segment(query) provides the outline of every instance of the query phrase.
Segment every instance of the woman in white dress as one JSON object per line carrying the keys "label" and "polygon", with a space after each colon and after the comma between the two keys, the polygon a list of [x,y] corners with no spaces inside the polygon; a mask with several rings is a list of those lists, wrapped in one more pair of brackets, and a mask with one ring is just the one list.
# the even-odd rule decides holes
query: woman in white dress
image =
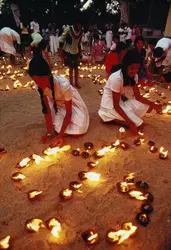
{"label": "woman in white dress", "polygon": [[141,130],[143,126],[143,122],[142,118],[146,112],[151,112],[154,108],[157,112],[161,111],[161,106],[154,103],[144,98],[140,94],[139,89],[137,85],[138,81],[138,76],[137,74],[139,70],[140,66],[140,59],[139,55],[136,51],[132,50],[127,52],[123,60],[121,65],[121,69],[111,74],[104,88],[104,92],[102,97],[100,109],[98,113],[101,118],[104,122],[113,122],[117,124],[129,127],[135,135],[140,128]]}
{"label": "woman in white dress", "polygon": [[61,76],[56,75],[52,75],[49,67],[47,63],[42,56],[41,51],[38,47],[34,52],[33,58],[30,62],[29,67],[29,73],[32,78],[35,82],[38,88],[41,98],[43,108],[43,112],[45,116],[46,125],[47,129],[47,134],[41,138],[41,142],[45,142],[52,137],[53,133],[53,127],[58,134],[53,145],[57,145],[62,142],[62,139],[65,134],[74,135],[80,135],[86,133],[88,129],[89,123],[89,114],[86,106],[79,93],[74,87],[70,85],[69,80]]}

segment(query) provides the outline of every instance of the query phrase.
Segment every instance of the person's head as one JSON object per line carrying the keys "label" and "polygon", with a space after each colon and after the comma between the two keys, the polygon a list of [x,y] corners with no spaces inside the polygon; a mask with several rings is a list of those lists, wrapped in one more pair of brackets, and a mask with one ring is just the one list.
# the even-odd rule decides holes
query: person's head
{"label": "person's head", "polygon": [[161,58],[164,54],[164,50],[160,47],[158,47],[154,49],[153,56],[156,58]]}
{"label": "person's head", "polygon": [[122,61],[121,67],[123,75],[124,81],[124,86],[129,85],[134,85],[136,84],[134,79],[135,75],[139,72],[141,59],[139,53],[135,50],[130,50],[129,52],[128,50],[124,57]]}
{"label": "person's head", "polygon": [[80,31],[82,29],[82,25],[81,24],[77,22],[77,23],[74,24],[74,28],[76,31]]}
{"label": "person's head", "polygon": [[141,50],[144,46],[144,38],[141,36],[137,36],[139,37],[136,37],[134,44],[135,47],[139,50]]}
{"label": "person's head", "polygon": [[119,42],[116,47],[116,52],[118,53],[120,61],[122,62],[123,58],[125,55],[127,51],[127,47],[125,43],[121,42]]}

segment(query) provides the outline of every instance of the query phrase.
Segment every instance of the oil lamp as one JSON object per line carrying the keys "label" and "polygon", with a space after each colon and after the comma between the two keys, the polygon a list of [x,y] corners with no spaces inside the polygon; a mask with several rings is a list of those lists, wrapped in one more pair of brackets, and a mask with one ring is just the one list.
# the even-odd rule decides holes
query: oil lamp
{"label": "oil lamp", "polygon": [[93,143],[89,142],[85,142],[84,145],[85,150],[89,150],[93,149],[94,146]]}
{"label": "oil lamp", "polygon": [[84,232],[81,234],[81,235],[86,244],[91,245],[95,244],[96,242],[97,244],[98,238],[98,233],[96,231],[92,230],[88,230]]}
{"label": "oil lamp", "polygon": [[145,139],[140,137],[139,137],[135,140],[134,141],[134,145],[139,146],[143,143]]}
{"label": "oil lamp", "polygon": [[35,200],[39,199],[42,193],[42,191],[34,190],[32,190],[28,192],[28,199],[31,200]]}
{"label": "oil lamp", "polygon": [[144,195],[144,196],[147,202],[152,202],[154,198],[152,194],[149,192]]}
{"label": "oil lamp", "polygon": [[166,151],[165,152],[163,147],[160,148],[159,157],[160,159],[164,160],[168,158],[168,150]]}
{"label": "oil lamp", "polygon": [[136,216],[136,218],[139,223],[140,224],[144,226],[147,226],[149,224],[150,220],[149,216],[145,213],[141,212],[142,213],[138,213]]}
{"label": "oil lamp", "polygon": [[88,163],[87,161],[87,166],[90,168],[95,168],[98,164],[99,162],[98,161],[94,162],[93,161],[89,161]]}
{"label": "oil lamp", "polygon": [[58,219],[54,218],[51,218],[46,221],[47,228],[51,230],[51,234],[55,237],[57,238],[59,235],[60,230],[61,232],[61,225]]}
{"label": "oil lamp", "polygon": [[118,148],[120,145],[120,141],[118,140],[110,145],[114,148]]}
{"label": "oil lamp", "polygon": [[33,218],[28,220],[27,220],[25,224],[25,227],[27,231],[32,232],[38,232],[40,228],[45,228],[45,226],[42,220],[41,219]]}
{"label": "oil lamp", "polygon": [[129,173],[128,175],[124,176],[123,181],[124,179],[124,182],[130,183],[134,183],[134,177],[135,179],[134,173]]}
{"label": "oil lamp", "polygon": [[129,187],[127,182],[119,182],[115,185],[117,186],[119,192],[124,193],[128,192],[129,191]]}
{"label": "oil lamp", "polygon": [[148,140],[148,145],[150,146],[154,146],[155,144],[155,142],[150,140],[149,142]]}
{"label": "oil lamp", "polygon": [[96,182],[100,180],[100,174],[92,172],[89,172],[83,171],[78,174],[78,175],[81,180],[86,180],[87,179],[91,181],[95,181]]}
{"label": "oil lamp", "polygon": [[122,150],[127,150],[129,148],[129,144],[125,142],[120,142],[120,148],[124,149]]}
{"label": "oil lamp", "polygon": [[116,230],[112,229],[110,229],[106,232],[106,236],[105,237],[107,242],[117,244],[119,241],[120,236],[118,235]]}
{"label": "oil lamp", "polygon": [[82,172],[79,172],[78,176],[80,179],[81,180],[86,180],[87,179],[86,174],[88,172],[84,171],[80,171]]}
{"label": "oil lamp", "polygon": [[85,151],[83,152],[81,153],[83,154],[81,154],[84,159],[85,157],[85,159],[89,157],[90,156],[89,152]]}
{"label": "oil lamp", "polygon": [[73,191],[71,189],[67,188],[68,189],[64,189],[60,192],[59,196],[60,194],[61,199],[66,200],[67,200],[71,199],[73,195]]}
{"label": "oil lamp", "polygon": [[9,249],[10,245],[9,243],[10,239],[10,236],[6,236],[6,237],[0,240],[0,249]]}
{"label": "oil lamp", "polygon": [[16,181],[20,181],[24,179],[25,177],[26,179],[25,175],[24,175],[20,172],[15,172],[14,174],[13,172],[11,179],[12,177],[12,180]]}
{"label": "oil lamp", "polygon": [[153,207],[149,204],[148,203],[144,203],[143,205],[142,203],[141,210],[142,212],[148,214],[152,212],[153,212]]}
{"label": "oil lamp", "polygon": [[70,182],[69,186],[71,190],[77,190],[81,188],[82,184],[77,181],[74,181]]}
{"label": "oil lamp", "polygon": [[29,166],[29,162],[32,160],[28,157],[26,158],[23,159],[23,160],[16,164],[18,165],[15,167],[19,168],[23,168],[27,166]]}
{"label": "oil lamp", "polygon": [[156,153],[158,150],[158,148],[154,146],[151,146],[149,150],[151,153]]}
{"label": "oil lamp", "polygon": [[80,154],[80,149],[78,147],[77,149],[72,151],[72,155],[77,156],[81,155]]}
{"label": "oil lamp", "polygon": [[141,181],[137,181],[135,184],[136,188],[141,190],[145,190],[149,188],[149,186],[147,182]]}

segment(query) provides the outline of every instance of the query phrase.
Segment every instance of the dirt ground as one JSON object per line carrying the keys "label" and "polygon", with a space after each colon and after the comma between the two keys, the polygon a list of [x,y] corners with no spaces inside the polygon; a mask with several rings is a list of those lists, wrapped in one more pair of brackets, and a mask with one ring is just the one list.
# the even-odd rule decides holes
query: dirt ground
{"label": "dirt ground", "polygon": [[[171,158],[164,160],[159,159],[158,153],[154,154],[149,152],[148,140],[153,140],[158,148],[162,146],[171,152],[171,139],[170,126],[171,116],[166,114],[160,115],[153,112],[144,116],[145,125],[144,130],[145,142],[140,146],[135,146],[133,142],[136,138],[127,129],[125,141],[131,146],[128,150],[117,149],[113,152],[106,153],[104,157],[100,159],[97,167],[91,171],[102,174],[99,182],[82,181],[81,192],[75,191],[72,199],[63,202],[59,196],[59,192],[68,186],[71,181],[79,180],[78,173],[83,170],[88,171],[87,162],[94,159],[92,155],[87,160],[80,156],[76,157],[71,154],[72,149],[80,148],[84,152],[84,143],[88,141],[94,143],[94,149],[89,151],[91,155],[103,145],[109,145],[117,140],[119,127],[111,124],[103,124],[100,120],[97,112],[99,108],[101,97],[98,91],[105,84],[93,83],[92,78],[79,79],[82,87],[79,91],[88,108],[91,120],[88,132],[84,135],[77,138],[65,137],[65,144],[72,146],[69,151],[61,152],[38,164],[33,163],[22,169],[15,168],[18,162],[34,153],[43,157],[42,150],[47,148],[49,144],[42,144],[39,139],[46,131],[38,93],[30,87],[13,89],[14,80],[8,79],[10,75],[0,80],[0,125],[0,142],[7,150],[7,154],[0,157],[0,173],[1,177],[0,188],[1,192],[0,203],[0,240],[10,234],[11,238],[10,245],[12,250],[82,250],[86,249],[101,250],[145,250],[169,250],[171,245],[171,202],[169,194],[171,190]],[[146,181],[149,185],[149,190],[154,196],[153,206],[154,210],[149,216],[151,221],[147,227],[141,226],[135,218],[143,202],[134,199],[130,199],[129,195],[124,195],[118,192],[116,185],[117,181],[122,181],[124,176],[131,172],[135,173],[135,181],[140,180]],[[119,225],[126,221],[130,221],[138,227],[137,234],[119,245],[113,245],[106,242],[105,237],[106,231],[111,228],[120,229]],[[45,221],[53,216],[59,219],[62,229],[58,238],[53,237],[48,229],[41,229],[36,233],[28,233],[25,228],[25,222],[31,218],[39,218]],[[93,229],[99,233],[99,240],[95,246],[86,246],[80,234],[89,229]],[[164,94],[165,98],[157,93],[150,93],[152,100],[158,100],[165,102],[171,100],[171,92],[155,82],[154,87]],[[28,200],[27,193],[31,190],[43,191],[40,200],[32,201]],[[81,71],[80,74],[101,75],[101,79],[106,76],[104,69],[99,69],[91,71]],[[20,182],[16,182],[11,179],[12,173],[20,171],[27,177]],[[18,78],[23,85],[31,79],[26,75]],[[58,74],[64,74],[64,69],[59,69]],[[9,91],[4,91],[7,85],[11,87]],[[141,90],[143,94],[147,94],[147,90]],[[20,68],[16,65],[15,70]]]}

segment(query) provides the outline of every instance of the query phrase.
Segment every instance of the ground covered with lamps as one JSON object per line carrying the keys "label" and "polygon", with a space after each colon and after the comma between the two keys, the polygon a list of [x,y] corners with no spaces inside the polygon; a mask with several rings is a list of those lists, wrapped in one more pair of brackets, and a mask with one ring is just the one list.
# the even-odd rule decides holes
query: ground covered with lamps
{"label": "ground covered with lamps", "polygon": [[[94,249],[98,250],[115,249],[140,250],[144,249],[157,250],[169,250],[171,245],[171,203],[169,196],[171,189],[171,178],[170,158],[171,144],[170,123],[171,117],[169,113],[171,108],[168,103],[171,99],[171,91],[156,83],[149,87],[141,88],[141,93],[152,100],[165,104],[163,114],[150,113],[144,117],[145,126],[143,135],[134,136],[127,130],[123,141],[129,145],[127,149],[122,146],[114,145],[119,136],[119,127],[111,124],[103,124],[98,116],[102,89],[104,85],[106,76],[104,69],[98,68],[85,67],[80,73],[80,83],[82,87],[79,91],[88,108],[91,120],[89,130],[85,135],[75,138],[69,136],[64,139],[65,145],[71,146],[49,154],[42,153],[49,145],[40,143],[40,138],[45,132],[45,125],[38,94],[34,89],[31,80],[19,66],[12,69],[4,69],[0,79],[0,113],[1,117],[0,122],[0,142],[7,150],[6,154],[0,156],[1,167],[0,172],[1,176],[0,221],[0,240],[9,235],[10,239],[9,243],[10,249],[19,250],[49,249],[70,250]],[[144,201],[131,198],[129,192],[120,192],[117,182],[126,182],[126,187],[129,182],[123,178],[130,173],[134,173],[135,177],[134,183],[141,181],[149,183],[148,191],[153,195],[154,200],[148,203],[153,207],[153,212],[148,215],[150,220],[149,224],[145,226],[141,225],[137,219],[137,214],[141,213],[141,207]],[[120,243],[118,241],[114,244],[108,242],[106,233],[110,229],[123,230],[122,226],[123,222],[130,222],[137,227],[136,234]],[[89,230],[98,234],[97,242],[90,247],[87,238],[87,234],[82,234]],[[90,178],[80,178],[82,171],[97,173],[101,175]],[[40,219],[36,223],[37,232],[29,232],[31,219]],[[31,160],[23,168],[16,168],[17,164],[27,157]],[[11,178],[15,172],[20,172],[26,177],[19,181]],[[94,147],[89,149],[84,147],[84,142],[92,142]],[[65,70],[54,66],[53,70],[65,75]],[[168,159],[159,156],[168,150]],[[103,151],[99,158],[97,152],[104,146]],[[79,154],[73,155],[73,151],[79,148]],[[140,143],[134,143],[138,137]],[[72,186],[72,195],[68,191]],[[83,153],[88,150],[89,156]],[[38,190],[37,198],[33,197]],[[158,151],[153,149],[154,143]],[[58,221],[50,220],[55,217]],[[165,147],[160,154],[161,147]],[[17,84],[17,79],[22,84]],[[67,200],[66,195],[71,195]],[[142,186],[140,190],[144,194]],[[15,70],[20,72],[14,74]],[[74,181],[79,182],[69,184]],[[132,189],[137,190],[136,186]],[[34,155],[38,156],[36,160]],[[0,241],[0,250],[2,246]]]}

